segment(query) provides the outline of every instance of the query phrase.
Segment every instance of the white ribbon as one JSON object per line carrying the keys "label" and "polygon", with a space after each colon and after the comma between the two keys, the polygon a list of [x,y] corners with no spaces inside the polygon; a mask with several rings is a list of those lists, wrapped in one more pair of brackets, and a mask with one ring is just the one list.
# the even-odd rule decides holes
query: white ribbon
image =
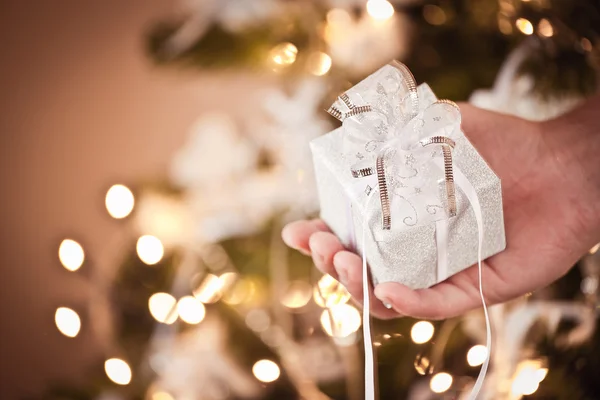
{"label": "white ribbon", "polygon": [[[483,292],[482,275],[482,248],[484,233],[482,210],[476,190],[463,173],[456,167],[455,172],[455,181],[458,187],[466,196],[475,214],[478,232],[478,271],[479,291],[485,316],[486,330],[486,346],[487,356],[482,366],[469,396],[469,400],[475,400],[481,389],[488,369],[491,352],[491,326],[488,311]],[[365,359],[365,400],[375,400],[376,389],[374,371],[375,367],[370,322],[370,299],[369,274],[366,256],[366,233],[368,229],[368,216],[365,212],[362,230],[363,308],[363,328]],[[436,221],[436,237],[438,256],[438,277],[441,282],[447,275],[448,220]],[[370,202],[375,196],[371,195],[367,201]]]}

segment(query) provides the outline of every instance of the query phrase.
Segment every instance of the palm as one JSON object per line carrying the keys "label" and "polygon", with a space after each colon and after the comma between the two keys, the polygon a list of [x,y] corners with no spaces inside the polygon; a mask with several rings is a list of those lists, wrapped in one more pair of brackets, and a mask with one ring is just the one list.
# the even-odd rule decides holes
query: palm
{"label": "palm", "polygon": [[[581,228],[580,223],[583,219],[576,204],[581,200],[572,197],[578,183],[562,173],[560,158],[543,132],[543,125],[477,109],[468,105],[461,105],[464,132],[502,181],[507,247],[505,251],[487,260],[483,266],[483,279],[486,301],[492,304],[508,300],[547,285],[564,274],[585,250],[586,243],[575,240],[573,233]],[[474,266],[429,289],[412,290],[398,283],[384,283],[375,288],[375,295],[393,306],[393,311],[386,309],[380,301],[372,301],[372,313],[381,317],[404,315],[425,318],[445,318],[460,314],[480,304],[477,266]],[[317,267],[337,278],[342,274],[343,282],[356,299],[362,298],[361,260],[357,255],[345,250],[321,221],[300,221],[287,226],[283,237],[290,246],[312,253]]]}

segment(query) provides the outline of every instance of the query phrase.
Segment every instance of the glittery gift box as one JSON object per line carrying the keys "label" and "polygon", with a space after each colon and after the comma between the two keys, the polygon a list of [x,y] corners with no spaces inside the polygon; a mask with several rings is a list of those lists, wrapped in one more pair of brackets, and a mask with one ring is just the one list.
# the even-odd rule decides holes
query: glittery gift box
{"label": "glittery gift box", "polygon": [[[379,201],[368,201],[376,184],[374,176],[361,180],[351,173],[351,166],[365,159],[373,159],[378,150],[369,137],[365,137],[363,153],[348,148],[348,136],[362,135],[364,130],[374,131],[364,135],[376,137],[383,121],[395,126],[383,127],[384,137],[380,137],[375,145],[384,144],[398,134],[408,135],[401,130],[411,124],[406,117],[405,101],[417,99],[418,116],[427,122],[417,128],[411,127],[409,134],[427,136],[428,108],[438,100],[426,84],[413,88],[403,81],[413,78],[395,65],[387,65],[345,93],[347,105],[355,106],[347,100],[362,104],[371,104],[373,112],[354,116],[349,108],[342,127],[312,141],[311,145],[321,207],[321,217],[347,248],[362,252],[363,227],[365,231],[364,249],[374,284],[391,281],[401,283],[413,289],[429,287],[478,262],[478,226],[474,210],[464,191],[456,185],[456,212],[454,216],[423,212],[426,217],[417,224],[402,224],[400,219],[388,230],[382,226],[382,207]],[[456,172],[468,180],[476,192],[482,213],[483,230],[482,255],[484,259],[504,250],[506,245],[503,218],[501,184],[499,179],[460,130],[460,119],[454,130],[450,133],[455,144],[452,153],[452,164]],[[431,163],[423,163],[420,170],[422,182],[429,186],[429,195],[437,198],[437,205],[418,204],[427,198],[417,194],[396,206],[396,213],[420,212],[427,207],[447,208],[448,202],[444,195],[444,171]],[[440,274],[438,263],[439,243],[438,223],[442,217],[447,220],[445,236],[446,257],[444,274]],[[431,147],[428,151],[432,160],[439,159],[442,153]],[[397,182],[394,190],[399,193],[408,186],[405,181]],[[411,153],[402,161],[410,166]],[[389,184],[393,184],[391,176],[385,176]],[[342,114],[338,107],[333,109],[334,113]],[[385,118],[376,119],[378,113]],[[387,163],[399,162],[397,158]],[[415,186],[414,192],[421,190]]]}

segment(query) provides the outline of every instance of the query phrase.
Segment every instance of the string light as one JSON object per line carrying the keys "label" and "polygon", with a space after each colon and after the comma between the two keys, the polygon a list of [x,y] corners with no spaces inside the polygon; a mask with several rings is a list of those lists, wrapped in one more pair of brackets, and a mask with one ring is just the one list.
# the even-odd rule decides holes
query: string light
{"label": "string light", "polygon": [[79,269],[82,265],[84,261],[85,257],[84,251],[81,245],[77,242],[71,239],[64,239],[60,244],[58,253],[60,261],[64,268],[70,271],[75,271]]}
{"label": "string light", "polygon": [[414,364],[415,370],[421,375],[426,375],[431,369],[431,364],[430,360],[426,357],[419,354],[415,359]]}
{"label": "string light", "polygon": [[538,25],[538,31],[542,36],[547,37],[552,37],[554,33],[554,30],[552,24],[546,19],[541,19]]}
{"label": "string light", "polygon": [[435,374],[430,381],[430,389],[435,393],[442,393],[447,391],[451,387],[453,380],[452,376],[450,374],[443,372]]}
{"label": "string light", "polygon": [[434,328],[433,324],[427,321],[419,321],[412,326],[411,333],[411,337],[414,343],[418,344],[422,344],[428,342],[433,336],[434,332]]}
{"label": "string light", "polygon": [[281,301],[284,306],[291,309],[297,309],[305,306],[310,300],[312,296],[312,289],[311,285],[305,282],[301,281],[296,281],[291,283],[290,283]]}
{"label": "string light", "polygon": [[386,20],[390,18],[394,15],[394,9],[392,5],[389,1],[385,0],[369,0],[366,5],[367,13],[373,18],[377,20]]}
{"label": "string light", "polygon": [[177,303],[177,312],[180,318],[185,322],[189,324],[197,324],[201,322],[205,317],[206,311],[204,304],[192,296],[183,296]]}
{"label": "string light", "polygon": [[298,54],[298,50],[296,46],[291,43],[287,42],[286,43],[282,43],[272,48],[270,52],[270,57],[275,64],[279,66],[288,66],[294,63]]}
{"label": "string light", "polygon": [[346,304],[340,304],[332,307],[328,310],[324,310],[321,315],[320,321],[323,329],[328,335],[340,338],[347,337],[356,332],[359,328],[361,324],[361,316],[357,309],[350,305]]}
{"label": "string light", "polygon": [[475,345],[468,351],[467,356],[467,362],[471,367],[475,367],[483,364],[487,358],[488,354],[486,346],[482,345]]}
{"label": "string light", "polygon": [[175,322],[177,318],[176,305],[177,301],[173,296],[167,293],[158,292],[154,294],[149,298],[148,305],[150,313],[156,321],[167,324],[171,324]]}
{"label": "string light", "polygon": [[58,307],[55,313],[55,323],[59,331],[64,335],[71,338],[75,337],[79,333],[81,326],[81,321],[79,315],[73,310],[69,308],[65,307]]}
{"label": "string light", "polygon": [[104,366],[106,374],[110,380],[117,384],[122,385],[126,385],[130,383],[132,377],[132,373],[130,368],[128,364],[124,360],[116,358],[112,358],[107,360],[106,359]]}
{"label": "string light", "polygon": [[270,360],[260,360],[255,363],[252,369],[254,375],[258,380],[262,382],[269,383],[274,381],[278,379],[280,375],[280,369],[276,363]]}
{"label": "string light", "polygon": [[126,217],[130,214],[134,207],[135,200],[133,194],[130,189],[123,185],[119,184],[112,186],[108,191],[105,198],[105,204],[108,212],[114,219],[121,219]]}
{"label": "string light", "polygon": [[321,307],[328,308],[337,305],[347,303],[351,297],[351,296],[345,287],[332,277],[326,274],[318,282],[314,289],[314,296],[315,303]]}
{"label": "string light", "polygon": [[534,29],[532,23],[528,20],[524,18],[521,18],[517,19],[515,24],[518,29],[524,34],[527,35],[531,35],[534,31]]}
{"label": "string light", "polygon": [[216,302],[221,298],[223,285],[224,281],[215,275],[211,274],[207,274],[201,282],[193,292],[194,297],[203,303],[207,304]]}
{"label": "string light", "polygon": [[144,235],[139,238],[137,242],[136,249],[138,256],[142,262],[148,265],[154,265],[161,261],[163,257],[164,253],[164,248],[161,241],[157,237],[150,235]]}
{"label": "string light", "polygon": [[317,51],[310,54],[307,60],[307,67],[309,72],[314,75],[318,76],[322,76],[328,73],[331,68],[332,64],[332,59],[328,54],[321,52]]}

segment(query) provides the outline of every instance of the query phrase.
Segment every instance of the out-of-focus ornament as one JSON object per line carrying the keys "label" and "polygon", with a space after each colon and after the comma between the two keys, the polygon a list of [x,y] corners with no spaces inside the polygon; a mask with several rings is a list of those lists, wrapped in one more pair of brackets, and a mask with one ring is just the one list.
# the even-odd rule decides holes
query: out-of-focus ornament
{"label": "out-of-focus ornament", "polygon": [[81,326],[81,321],[79,315],[73,310],[69,308],[65,307],[58,307],[55,313],[55,322],[58,329],[62,334],[66,336],[71,338],[75,337],[79,333]]}
{"label": "out-of-focus ornament", "polygon": [[105,205],[109,214],[116,219],[121,219],[126,217],[130,214],[134,207],[135,200],[133,194],[129,188],[121,184],[115,184],[107,192],[105,199]]}
{"label": "out-of-focus ornament", "polygon": [[83,249],[81,245],[77,242],[71,239],[64,239],[60,244],[58,253],[60,261],[64,268],[70,271],[75,271],[79,269],[82,265],[85,258],[85,254]]}
{"label": "out-of-focus ornament", "polygon": [[391,59],[403,59],[409,49],[411,25],[407,16],[402,13],[395,13],[391,4],[384,0],[369,0],[366,5],[366,11],[356,18],[343,8],[337,8],[330,11],[327,16],[327,22],[324,33],[325,40],[329,47],[329,53],[335,66],[343,68],[353,75],[363,75],[370,72]]}
{"label": "out-of-focus ornament", "polygon": [[[156,375],[156,380],[153,385],[163,391],[167,392],[175,399],[256,398],[261,392],[260,384],[255,380],[248,366],[241,366],[229,352],[226,340],[228,336],[225,324],[215,315],[208,314],[202,323],[194,326],[184,332],[172,337],[166,338],[157,337],[151,347],[150,363]],[[167,345],[161,340],[166,340]]]}
{"label": "out-of-focus ornament", "polygon": [[112,358],[105,361],[104,368],[106,374],[110,380],[119,385],[126,385],[130,383],[132,376],[132,372],[130,367],[127,362],[121,359],[117,358]]}

